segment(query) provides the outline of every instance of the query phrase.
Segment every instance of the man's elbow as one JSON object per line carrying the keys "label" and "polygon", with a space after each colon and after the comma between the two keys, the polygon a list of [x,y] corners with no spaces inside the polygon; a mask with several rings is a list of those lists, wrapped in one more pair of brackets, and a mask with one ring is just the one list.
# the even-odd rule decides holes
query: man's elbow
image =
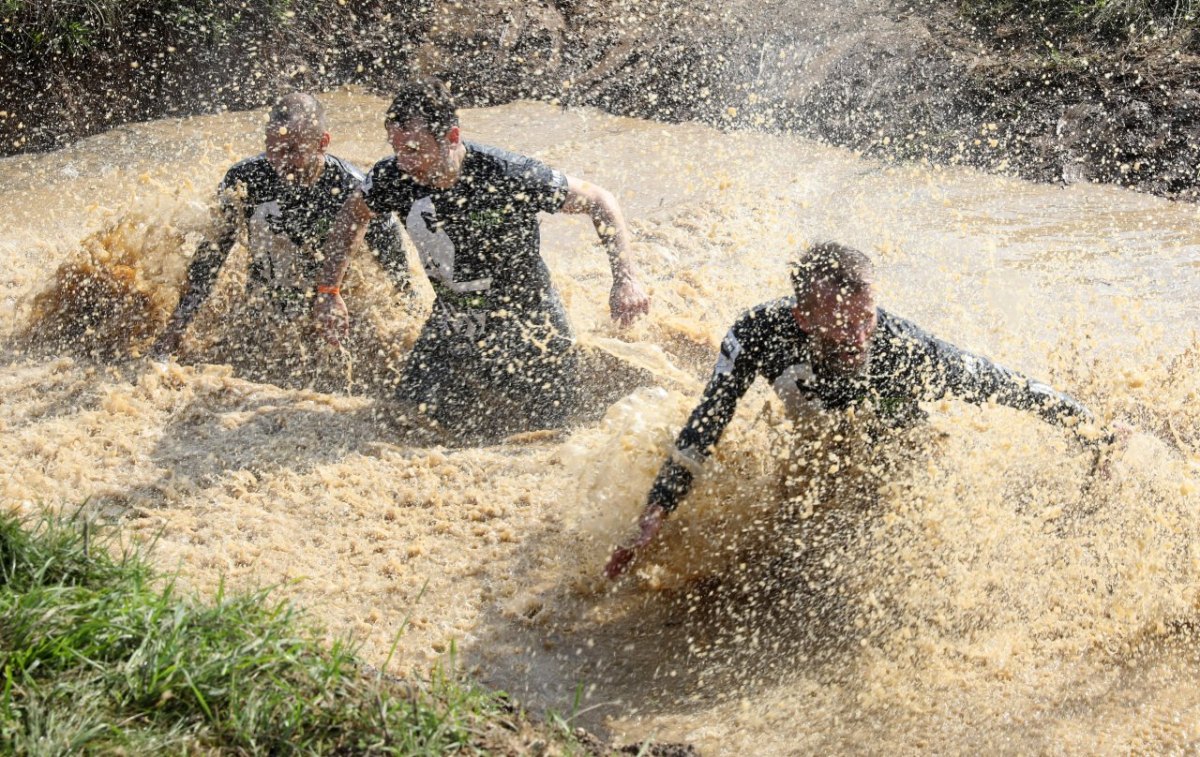
{"label": "man's elbow", "polygon": [[568,200],[563,208],[569,212],[586,213],[599,220],[610,219],[618,206],[615,196],[604,187],[585,181],[569,177],[569,193]]}
{"label": "man's elbow", "polygon": [[591,211],[594,218],[610,223],[616,220],[619,214],[619,206],[615,196],[609,191],[602,187],[596,186],[591,201]]}

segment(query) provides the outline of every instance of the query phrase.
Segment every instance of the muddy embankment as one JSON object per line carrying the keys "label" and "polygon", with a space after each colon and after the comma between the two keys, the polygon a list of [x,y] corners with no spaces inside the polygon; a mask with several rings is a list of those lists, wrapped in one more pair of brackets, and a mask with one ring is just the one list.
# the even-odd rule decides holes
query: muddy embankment
{"label": "muddy embankment", "polygon": [[[558,0],[554,2],[425,0],[399,5],[363,0],[320,4],[301,10],[273,0],[217,5],[198,0],[165,8],[151,2],[110,3],[109,13],[45,19],[35,2],[9,4],[3,28],[4,56],[0,56],[0,154],[52,148],[127,121],[259,106],[287,87],[326,88],[354,81],[382,93],[412,72],[436,74],[452,82],[467,106],[533,98],[667,121],[697,120],[728,127],[785,130],[861,150],[868,155],[971,165],[1045,181],[1116,183],[1171,197],[1192,198],[1197,192],[1200,151],[1200,92],[1192,86],[1200,61],[1181,35],[1134,40],[1062,35],[1051,22],[964,15],[964,4],[939,0],[911,3],[891,0],[716,2]],[[36,42],[34,31],[51,30]]]}

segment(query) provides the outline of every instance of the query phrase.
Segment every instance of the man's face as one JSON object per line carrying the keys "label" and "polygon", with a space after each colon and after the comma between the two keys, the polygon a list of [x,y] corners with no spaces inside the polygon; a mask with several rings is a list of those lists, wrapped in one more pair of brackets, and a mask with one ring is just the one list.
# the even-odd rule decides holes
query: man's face
{"label": "man's face", "polygon": [[402,124],[388,124],[387,131],[390,143],[395,153],[397,166],[401,172],[410,176],[421,184],[430,185],[439,174],[445,173],[449,160],[452,137],[457,137],[457,127],[453,127],[442,139],[435,136],[422,119],[414,119]]}
{"label": "man's face", "polygon": [[307,127],[272,123],[267,126],[265,143],[267,160],[275,172],[282,178],[291,183],[296,183],[301,179],[310,175],[314,166],[323,159],[325,149],[329,141],[329,135],[316,126]]}
{"label": "man's face", "polygon": [[811,293],[807,303],[798,305],[793,314],[801,328],[811,336],[815,370],[838,375],[853,375],[858,373],[868,364],[877,321],[877,313],[872,284],[868,283],[863,287],[851,289],[840,289],[834,285],[819,284]]}

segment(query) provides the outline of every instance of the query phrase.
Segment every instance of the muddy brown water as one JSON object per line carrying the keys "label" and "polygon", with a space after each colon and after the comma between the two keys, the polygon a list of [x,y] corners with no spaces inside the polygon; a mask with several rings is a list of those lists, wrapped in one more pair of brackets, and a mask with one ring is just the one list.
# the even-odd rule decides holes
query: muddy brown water
{"label": "muddy brown water", "polygon": [[[252,375],[228,352],[230,336],[252,331],[241,309],[237,252],[210,306],[199,316],[178,366],[149,370],[136,357],[145,340],[91,352],[44,344],[29,351],[20,340],[46,316],[65,265],[108,266],[113,292],[125,287],[142,300],[98,314],[73,340],[121,338],[104,330],[101,316],[140,308],[148,319],[170,306],[187,257],[205,227],[211,190],[232,161],[260,151],[261,111],[126,126],[51,154],[0,160],[0,495],[6,508],[77,509],[111,521],[127,539],[155,540],[154,561],[200,593],[273,584],[336,634],[353,634],[364,657],[397,673],[453,662],[539,710],[552,709],[624,742],[642,738],[693,743],[707,754],[843,752],[1188,752],[1200,741],[1200,655],[1196,646],[1200,528],[1197,497],[1197,208],[1100,186],[1062,189],[961,171],[860,161],[847,151],[780,136],[722,132],[521,103],[463,114],[468,137],[538,156],[569,173],[592,179],[617,193],[637,235],[637,258],[654,297],[653,315],[628,330],[619,330],[605,316],[608,281],[604,255],[578,217],[544,218],[544,252],[596,373],[586,382],[610,404],[563,435],[534,435],[480,447],[447,444],[438,435],[408,426],[386,400],[388,382],[432,297],[423,282],[413,302],[398,302],[370,261],[356,259],[356,307],[364,346],[347,367],[301,332],[294,336],[334,377],[349,376],[349,387],[291,382],[285,374]],[[1006,409],[934,402],[920,440],[897,440],[891,449],[855,449],[852,430],[831,447],[792,450],[805,431],[789,432],[774,402],[761,387],[752,391],[719,449],[711,472],[668,526],[661,546],[629,581],[610,588],[596,578],[610,544],[627,535],[665,448],[696,397],[717,343],[739,310],[786,292],[786,260],[806,240],[834,238],[870,251],[882,269],[882,304],[957,343],[1074,391],[1106,418],[1127,418],[1139,428],[1104,479],[1090,477],[1091,457],[1061,432]],[[380,121],[385,101],[355,91],[324,96],[332,117],[333,151],[366,167],[386,152]],[[789,500],[781,494],[781,465],[803,456],[820,490],[817,499]]]}

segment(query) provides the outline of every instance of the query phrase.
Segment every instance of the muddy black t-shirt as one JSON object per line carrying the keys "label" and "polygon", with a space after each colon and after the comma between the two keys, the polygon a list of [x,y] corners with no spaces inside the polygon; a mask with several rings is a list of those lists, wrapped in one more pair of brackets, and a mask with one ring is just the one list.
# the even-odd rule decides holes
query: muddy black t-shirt
{"label": "muddy black t-shirt", "polygon": [[915,404],[952,394],[975,404],[990,402],[1036,412],[1050,423],[1063,424],[1069,420],[1091,421],[1091,412],[1074,398],[932,336],[911,323],[880,308],[868,363],[857,375],[819,375],[815,370],[810,336],[801,329],[792,314],[794,296],[765,303],[740,316],[724,339],[715,369],[699,403],[677,438],[675,452],[662,468],[651,491],[651,501],[671,511],[690,488],[693,469],[705,459],[733,417],[738,402],[759,375],[768,380],[791,414],[796,415],[805,409],[841,411],[855,405],[869,404],[883,416],[910,418],[920,415]]}
{"label": "muddy black t-shirt", "polygon": [[[246,226],[251,259],[250,280],[276,292],[307,292],[313,288],[321,266],[321,253],[328,233],[338,212],[351,192],[359,188],[364,180],[362,172],[350,163],[331,155],[325,155],[325,165],[319,180],[312,186],[297,186],[279,177],[264,155],[259,155],[239,162],[229,169],[219,187],[218,192],[226,219],[234,221],[239,211]],[[367,243],[387,269],[405,267],[397,226],[387,214],[374,220],[368,230]],[[229,235],[235,233],[236,223],[227,223]]]}
{"label": "muddy black t-shirt", "polygon": [[376,163],[363,186],[364,198],[374,213],[394,212],[403,220],[442,308],[456,312],[469,311],[488,313],[500,310],[516,313],[542,310],[552,305],[553,295],[548,271],[541,257],[538,212],[558,212],[567,196],[566,176],[536,160],[496,148],[465,142],[466,153],[458,180],[449,188],[439,189],[423,186],[399,170],[394,157]]}

